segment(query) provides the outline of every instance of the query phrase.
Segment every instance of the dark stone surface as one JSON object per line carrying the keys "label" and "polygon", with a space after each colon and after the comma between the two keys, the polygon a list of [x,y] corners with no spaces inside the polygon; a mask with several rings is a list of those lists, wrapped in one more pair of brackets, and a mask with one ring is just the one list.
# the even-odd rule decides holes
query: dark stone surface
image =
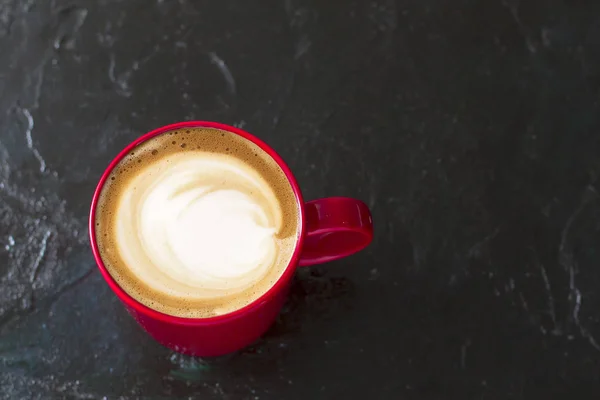
{"label": "dark stone surface", "polygon": [[[600,3],[596,1],[436,0],[323,1],[319,0],[237,1],[0,0],[0,399],[320,399],[363,398],[392,399],[475,399],[598,398],[600,357],[600,88]],[[265,340],[240,353],[211,361],[176,355],[152,341],[128,316],[97,271],[87,242],[86,219],[93,188],[110,159],[126,144],[151,128],[186,119],[215,120],[244,127],[274,146],[294,170],[308,200],[332,194],[363,198],[373,210],[377,236],[369,249],[350,258],[299,273],[289,304]]]}

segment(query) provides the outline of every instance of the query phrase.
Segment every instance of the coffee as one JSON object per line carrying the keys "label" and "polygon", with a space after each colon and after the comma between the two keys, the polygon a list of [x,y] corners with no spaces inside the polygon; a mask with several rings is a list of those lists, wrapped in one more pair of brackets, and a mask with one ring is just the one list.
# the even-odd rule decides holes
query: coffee
{"label": "coffee", "polygon": [[293,190],[284,173],[275,161],[257,145],[233,133],[213,128],[185,128],[161,134],[138,145],[116,165],[103,187],[96,208],[95,229],[100,256],[108,271],[122,289],[139,302],[157,311],[179,317],[200,318],[226,314],[241,308],[257,299],[272,287],[285,270],[295,249],[300,229],[299,207]]}

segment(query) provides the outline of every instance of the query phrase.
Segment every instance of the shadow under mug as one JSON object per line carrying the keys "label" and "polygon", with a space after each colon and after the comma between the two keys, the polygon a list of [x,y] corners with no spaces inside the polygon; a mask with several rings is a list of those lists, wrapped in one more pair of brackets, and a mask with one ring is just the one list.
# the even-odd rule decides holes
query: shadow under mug
{"label": "shadow under mug", "polygon": [[[284,303],[296,268],[326,262],[344,257],[363,249],[371,242],[373,235],[372,217],[368,207],[361,201],[343,197],[331,197],[304,203],[298,184],[289,168],[275,151],[256,137],[238,128],[214,122],[188,121],[161,127],[140,137],[121,151],[104,172],[93,195],[89,223],[89,234],[94,258],[103,277],[137,322],[158,342],[178,352],[196,356],[216,356],[233,352],[253,343],[272,325]],[[183,318],[165,314],[152,309],[135,300],[124,291],[111,276],[103,263],[98,248],[95,230],[95,215],[99,196],[104,184],[117,164],[138,145],[160,134],[174,130],[188,127],[208,127],[232,132],[257,145],[275,160],[286,176],[294,192],[300,214],[300,233],[291,259],[281,276],[265,294],[246,306],[230,313],[208,318]]]}

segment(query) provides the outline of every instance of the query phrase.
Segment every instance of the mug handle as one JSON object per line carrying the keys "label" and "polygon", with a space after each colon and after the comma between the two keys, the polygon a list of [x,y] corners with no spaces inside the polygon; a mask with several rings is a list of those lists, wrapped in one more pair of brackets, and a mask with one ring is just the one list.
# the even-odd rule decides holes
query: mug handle
{"label": "mug handle", "polygon": [[308,266],[327,262],[348,256],[363,249],[372,241],[373,233],[372,216],[366,204],[359,200],[343,197],[330,197],[307,202],[305,206],[305,214],[306,234],[298,266]]}

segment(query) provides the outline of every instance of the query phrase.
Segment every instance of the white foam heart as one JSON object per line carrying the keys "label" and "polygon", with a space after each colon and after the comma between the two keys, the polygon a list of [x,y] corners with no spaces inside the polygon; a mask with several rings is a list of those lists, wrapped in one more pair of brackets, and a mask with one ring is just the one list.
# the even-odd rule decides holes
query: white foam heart
{"label": "white foam heart", "polygon": [[167,157],[152,164],[150,168],[142,169],[123,192],[116,210],[116,230],[118,251],[130,269],[139,279],[155,289],[169,294],[189,296],[192,289],[194,298],[213,297],[244,290],[261,279],[277,259],[276,235],[282,223],[281,211],[271,187],[260,174],[234,157],[221,154],[188,152],[181,152]]}

